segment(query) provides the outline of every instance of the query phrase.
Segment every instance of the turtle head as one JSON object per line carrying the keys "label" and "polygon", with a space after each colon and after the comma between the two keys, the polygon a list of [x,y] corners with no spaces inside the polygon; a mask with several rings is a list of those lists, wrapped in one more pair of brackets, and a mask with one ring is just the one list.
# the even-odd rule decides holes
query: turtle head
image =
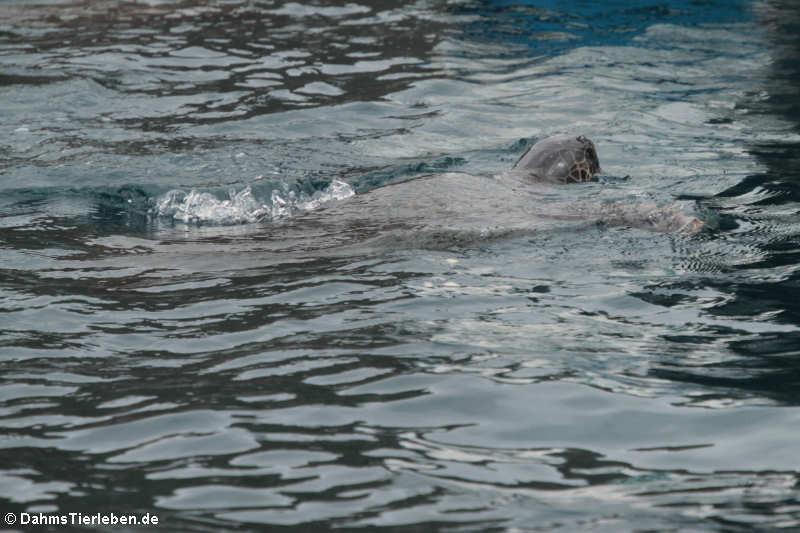
{"label": "turtle head", "polygon": [[599,161],[594,143],[583,135],[576,137],[565,135],[559,135],[542,139],[531,146],[515,165],[513,169],[523,171],[535,179],[565,183],[590,181],[596,173],[600,172]]}

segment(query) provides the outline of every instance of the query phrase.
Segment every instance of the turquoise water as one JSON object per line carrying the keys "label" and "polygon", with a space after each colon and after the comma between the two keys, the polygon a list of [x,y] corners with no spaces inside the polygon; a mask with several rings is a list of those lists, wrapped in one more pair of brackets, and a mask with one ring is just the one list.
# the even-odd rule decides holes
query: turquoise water
{"label": "turquoise water", "polygon": [[[0,506],[7,530],[62,530],[66,527],[21,525],[24,516],[155,515],[167,531],[737,532],[799,530],[798,445],[800,435],[798,261],[800,254],[796,8],[791,2],[568,2],[187,2],[4,2],[0,7]],[[358,211],[353,196],[429,173],[503,173],[535,139],[562,133],[586,135],[596,143],[604,173],[598,182],[542,192],[532,204],[614,201],[679,209],[707,222],[701,233],[654,232],[597,221],[556,220],[520,234],[512,223],[527,206],[498,205],[490,187],[484,199],[443,179],[430,189],[395,188],[420,225],[393,226],[391,213]],[[121,526],[69,524],[66,530],[126,530]],[[433,208],[443,203],[460,215],[449,219]]]}

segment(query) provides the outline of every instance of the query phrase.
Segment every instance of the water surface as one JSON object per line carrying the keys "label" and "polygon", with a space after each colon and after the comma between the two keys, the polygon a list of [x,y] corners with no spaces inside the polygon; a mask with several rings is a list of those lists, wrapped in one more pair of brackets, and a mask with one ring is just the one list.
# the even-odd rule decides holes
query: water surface
{"label": "water surface", "polygon": [[[797,439],[800,429],[798,382],[798,220],[797,9],[791,2],[608,2],[599,7],[582,2],[188,2],[5,2],[0,9],[0,421],[0,497],[5,512],[155,514],[172,531],[703,531],[789,531],[800,527]],[[430,173],[496,174],[508,169],[531,142],[546,135],[583,133],[597,143],[604,174],[597,183],[543,192],[543,202],[616,201],[674,207],[705,219],[707,228],[695,236],[595,223],[550,223],[532,232],[510,232],[508,205],[493,212],[463,190],[443,190],[465,217],[442,225],[452,243],[402,227],[377,246],[352,246],[358,231],[384,230],[388,219],[370,212],[355,224],[340,214],[353,195]],[[436,202],[406,186],[409,202]]]}

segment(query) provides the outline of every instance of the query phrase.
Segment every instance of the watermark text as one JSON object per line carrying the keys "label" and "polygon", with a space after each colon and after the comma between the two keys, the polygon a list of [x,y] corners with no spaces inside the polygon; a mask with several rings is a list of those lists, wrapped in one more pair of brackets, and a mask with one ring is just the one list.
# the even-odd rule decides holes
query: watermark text
{"label": "watermark text", "polygon": [[60,513],[35,513],[23,512],[17,513],[9,512],[4,514],[4,521],[6,525],[22,525],[73,526],[124,525],[148,525],[157,526],[159,522],[159,517],[148,512],[142,515],[132,514],[102,513],[82,513],[78,512]]}

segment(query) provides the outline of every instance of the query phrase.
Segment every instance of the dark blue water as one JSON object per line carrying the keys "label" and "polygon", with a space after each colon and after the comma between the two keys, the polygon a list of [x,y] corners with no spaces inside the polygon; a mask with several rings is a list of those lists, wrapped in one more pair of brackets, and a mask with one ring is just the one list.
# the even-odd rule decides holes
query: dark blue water
{"label": "dark blue water", "polygon": [[[325,531],[558,532],[763,532],[800,530],[800,366],[800,151],[798,6],[782,1],[724,2],[200,2],[0,2],[0,510],[7,530]],[[600,221],[552,221],[531,231],[516,232],[511,207],[458,187],[397,188],[397,207],[416,214],[396,226],[393,209],[360,211],[352,196],[423,174],[461,172],[485,177],[508,169],[533,140],[560,133],[584,134],[596,142],[605,173],[598,182],[541,193],[542,204],[610,201],[677,209],[706,221],[698,235],[653,231]],[[158,516],[159,526],[85,525],[68,514]]]}

